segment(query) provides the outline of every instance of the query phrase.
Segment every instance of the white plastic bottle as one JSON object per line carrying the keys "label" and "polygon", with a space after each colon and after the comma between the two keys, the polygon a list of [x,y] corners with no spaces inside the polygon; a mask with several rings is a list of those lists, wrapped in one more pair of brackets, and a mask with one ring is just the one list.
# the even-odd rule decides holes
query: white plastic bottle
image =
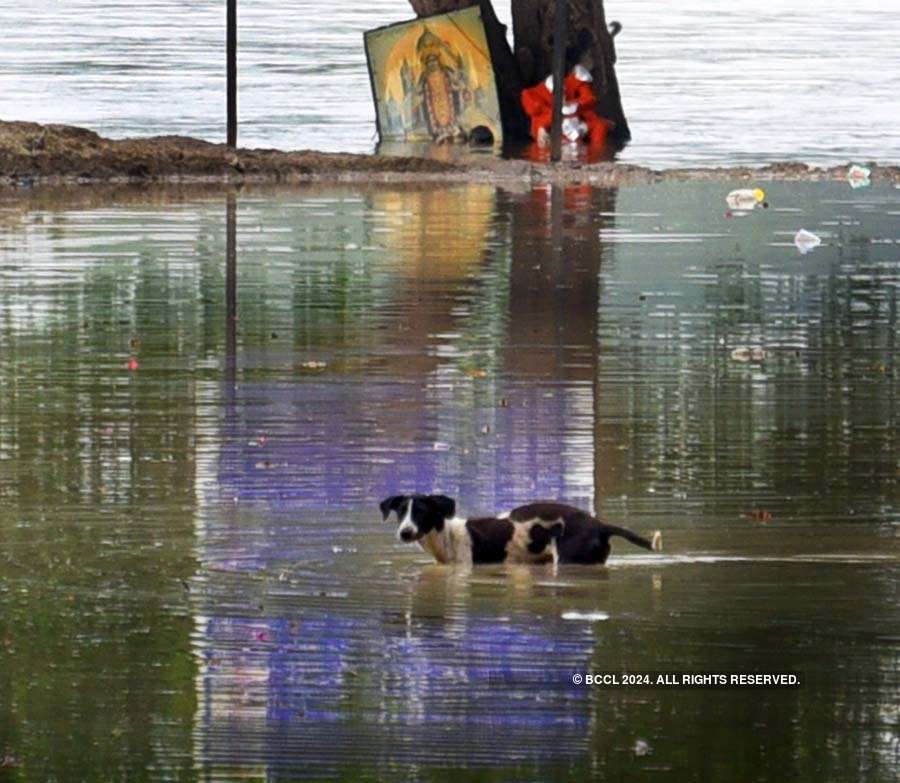
{"label": "white plastic bottle", "polygon": [[765,192],[759,188],[753,189],[740,189],[732,191],[726,196],[726,202],[729,208],[733,210],[748,211],[753,210],[759,203],[766,209],[768,205],[765,200]]}

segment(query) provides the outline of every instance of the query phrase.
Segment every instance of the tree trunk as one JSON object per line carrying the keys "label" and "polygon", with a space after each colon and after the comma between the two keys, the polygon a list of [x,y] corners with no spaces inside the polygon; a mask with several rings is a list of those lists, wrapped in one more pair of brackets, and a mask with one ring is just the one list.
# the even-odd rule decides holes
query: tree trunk
{"label": "tree trunk", "polygon": [[[607,26],[602,0],[569,0],[569,17],[567,47],[572,58],[589,69],[593,75],[598,114],[615,122],[612,137],[621,143],[630,139],[630,132],[623,110],[614,66],[616,59],[614,40]],[[555,0],[513,0],[512,4],[515,53],[523,82],[527,85],[535,84],[551,73]]]}
{"label": "tree trunk", "polygon": [[[521,105],[522,87],[533,85],[550,74],[553,46],[552,38],[555,0],[512,0],[512,7],[515,55],[506,40],[506,27],[499,22],[490,0],[408,0],[419,17],[459,10],[474,5],[480,6],[496,75],[504,132],[510,138],[527,138],[529,125]],[[615,122],[612,139],[623,143],[631,137],[623,111],[614,66],[616,58],[613,38],[607,27],[602,0],[569,0],[569,21],[567,47],[580,63],[589,69],[593,75],[598,114]]]}

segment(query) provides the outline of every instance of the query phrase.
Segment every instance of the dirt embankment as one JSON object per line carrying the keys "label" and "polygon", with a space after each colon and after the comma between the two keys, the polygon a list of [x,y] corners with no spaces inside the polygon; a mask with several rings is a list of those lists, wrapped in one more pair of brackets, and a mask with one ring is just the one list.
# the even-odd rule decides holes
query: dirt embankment
{"label": "dirt embankment", "polygon": [[445,163],[418,158],[390,158],[371,155],[329,154],[309,151],[287,152],[274,150],[234,149],[189,137],[173,136],[116,140],[104,138],[92,131],[72,126],[0,121],[0,178],[6,184],[67,182],[212,180],[219,181],[250,179],[278,181],[303,178],[318,174],[373,173],[441,173],[457,168]]}
{"label": "dirt embankment", "polygon": [[[40,185],[60,185],[102,183],[188,183],[295,182],[321,180],[382,181],[503,181],[529,179],[556,182],[584,182],[604,186],[669,181],[721,180],[740,181],[845,179],[847,165],[823,169],[795,163],[774,164],[759,168],[681,169],[658,171],[636,166],[611,163],[584,164],[571,162],[544,164],[479,155],[458,158],[454,163],[427,158],[250,149],[233,150],[224,145],[178,136],[115,140],[107,139],[90,130],[72,126],[0,121],[0,187],[17,189]],[[900,183],[900,167],[872,165],[872,181]]]}

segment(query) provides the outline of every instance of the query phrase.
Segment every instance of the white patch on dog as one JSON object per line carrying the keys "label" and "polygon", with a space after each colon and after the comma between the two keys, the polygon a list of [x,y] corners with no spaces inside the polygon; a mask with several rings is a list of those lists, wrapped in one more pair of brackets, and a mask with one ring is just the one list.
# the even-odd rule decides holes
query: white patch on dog
{"label": "white patch on dog", "polygon": [[531,530],[535,525],[550,529],[553,525],[562,523],[562,520],[550,520],[535,519],[527,521],[514,523],[514,529],[513,536],[507,547],[507,557],[505,562],[512,563],[558,563],[558,555],[556,540],[551,539],[541,553],[536,554],[530,551],[528,547],[531,542]]}
{"label": "white patch on dog", "polygon": [[[403,533],[408,532],[414,537],[418,534],[418,530],[412,520],[413,507],[414,503],[413,498],[408,501],[405,517],[401,519],[397,531],[397,538],[401,541],[406,541],[403,536]],[[399,511],[397,515],[399,516]]]}
{"label": "white patch on dog", "polygon": [[418,541],[422,548],[433,556],[438,562],[446,564],[453,563],[472,563],[472,547],[471,538],[466,528],[466,519],[457,517],[445,520],[442,532],[432,531]]}

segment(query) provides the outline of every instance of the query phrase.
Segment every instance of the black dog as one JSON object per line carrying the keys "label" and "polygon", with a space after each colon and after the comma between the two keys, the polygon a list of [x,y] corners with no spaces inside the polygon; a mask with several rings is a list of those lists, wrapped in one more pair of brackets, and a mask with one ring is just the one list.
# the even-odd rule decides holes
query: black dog
{"label": "black dog", "polygon": [[455,516],[455,502],[444,495],[394,495],[379,504],[384,520],[395,512],[399,524],[397,535],[404,542],[417,542],[440,562],[500,563],[504,562],[527,563],[554,562],[592,564],[605,562],[610,552],[609,537],[620,536],[645,549],[657,551],[661,549],[661,534],[657,530],[650,541],[626,529],[604,523],[587,513],[574,507],[554,502],[538,502],[518,507],[501,516],[466,520]]}

